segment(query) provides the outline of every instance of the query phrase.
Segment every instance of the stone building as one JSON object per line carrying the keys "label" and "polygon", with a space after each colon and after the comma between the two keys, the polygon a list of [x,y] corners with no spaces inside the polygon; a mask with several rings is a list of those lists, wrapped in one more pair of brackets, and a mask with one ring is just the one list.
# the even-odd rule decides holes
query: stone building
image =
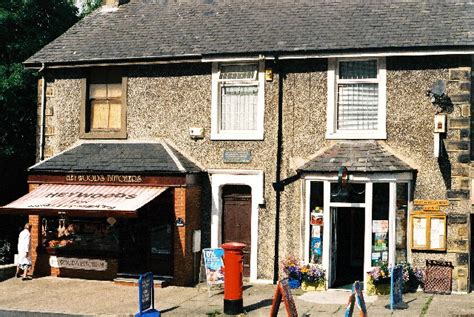
{"label": "stone building", "polygon": [[[247,244],[244,261],[245,273],[252,281],[270,281],[279,278],[278,261],[289,255],[320,264],[327,270],[329,288],[357,279],[367,280],[366,272],[375,265],[405,262],[424,267],[426,259],[449,261],[454,265],[452,289],[459,292],[469,291],[471,254],[470,148],[471,72],[474,51],[473,4],[468,1],[454,1],[432,6],[426,1],[367,2],[287,1],[195,1],[118,1],[97,10],[27,60],[25,66],[41,70],[38,91],[38,164],[30,168],[30,195],[3,208],[4,212],[27,212],[35,226],[37,258],[36,269],[64,277],[78,272],[66,262],[66,255],[48,253],[47,226],[56,228],[77,218],[78,230],[115,230],[120,242],[110,254],[118,253],[107,266],[109,274],[135,273],[141,269],[151,269],[157,274],[172,278],[175,285],[195,282],[200,255],[192,241],[201,233],[201,247],[218,247],[224,241],[237,240]],[[103,211],[109,188],[121,188],[125,196],[136,190],[155,189],[153,193],[128,210]],[[97,203],[66,202],[39,208],[31,196],[42,188],[46,196],[56,192],[68,197],[87,189],[102,194]],[[131,227],[148,239],[142,242],[132,239]],[[136,262],[123,260],[135,256]],[[136,248],[126,247],[131,241]]]}

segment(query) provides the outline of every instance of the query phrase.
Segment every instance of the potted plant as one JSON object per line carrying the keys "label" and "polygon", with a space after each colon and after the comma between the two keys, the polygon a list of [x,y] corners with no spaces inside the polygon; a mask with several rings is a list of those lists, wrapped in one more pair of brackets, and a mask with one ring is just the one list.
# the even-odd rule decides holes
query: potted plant
{"label": "potted plant", "polygon": [[404,290],[405,294],[407,292],[415,292],[418,288],[418,286],[423,285],[424,281],[424,271],[420,268],[416,267],[414,268],[408,263],[402,263],[403,269]]}
{"label": "potted plant", "polygon": [[301,273],[301,266],[294,256],[289,256],[288,257],[282,260],[281,263],[281,267],[283,272],[286,276],[288,279],[288,283],[291,289],[299,288],[301,285],[302,274]]}
{"label": "potted plant", "polygon": [[325,290],[325,271],[320,265],[314,264],[308,264],[303,266],[301,270],[302,274],[302,283],[301,288],[305,291],[320,291]]}
{"label": "potted plant", "polygon": [[[370,271],[368,273],[369,276],[367,286],[367,295],[386,295],[390,294],[390,271],[386,264],[379,267],[375,267]],[[422,269],[418,268],[412,268],[409,263],[402,263],[403,271],[403,292],[412,292],[416,291],[419,285],[423,285],[424,277],[424,273]]]}
{"label": "potted plant", "polygon": [[375,267],[370,271],[368,273],[369,276],[367,284],[367,295],[388,295],[390,292],[390,275],[389,270],[386,264],[382,264],[384,265]]}

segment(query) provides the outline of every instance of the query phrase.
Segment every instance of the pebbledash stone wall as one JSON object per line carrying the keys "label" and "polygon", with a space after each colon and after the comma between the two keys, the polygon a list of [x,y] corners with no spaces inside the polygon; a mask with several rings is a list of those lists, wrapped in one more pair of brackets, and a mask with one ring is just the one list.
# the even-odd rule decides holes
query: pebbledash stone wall
{"label": "pebbledash stone wall", "polygon": [[[284,61],[278,65],[268,62],[266,66],[274,69],[274,80],[265,84],[265,139],[261,141],[211,141],[209,137],[211,124],[211,64],[191,64],[129,67],[125,70],[128,77],[127,131],[129,140],[150,140],[165,139],[205,169],[259,169],[265,172],[265,204],[259,210],[258,278],[271,279],[273,272],[275,225],[275,193],[272,187],[274,181],[277,147],[277,132],[279,79],[282,75],[283,143],[282,179],[296,175],[296,169],[318,152],[337,142],[325,139],[327,95],[327,60]],[[453,290],[464,291],[468,285],[469,231],[469,215],[471,208],[469,200],[470,80],[471,59],[457,56],[417,57],[387,58],[387,139],[383,144],[417,170],[414,199],[449,199],[448,216],[448,251],[435,253],[413,252],[411,256],[415,265],[424,265],[424,259],[440,259],[452,261],[455,266]],[[49,157],[67,149],[79,141],[79,125],[82,69],[48,70],[47,85],[52,91],[51,97],[47,97],[45,155]],[[285,187],[281,199],[279,258],[290,254],[303,255],[303,229],[302,206],[304,202],[301,181],[297,181]],[[454,111],[448,115],[448,132],[444,140],[445,152],[440,159],[433,157],[433,118],[436,111],[425,92],[438,79],[446,80],[449,95],[454,105]],[[208,183],[202,190],[201,226],[203,233],[203,248],[210,245],[210,191]],[[248,164],[227,164],[222,161],[223,151],[227,150],[251,150],[253,160]],[[188,127],[201,127],[205,129],[205,137],[201,140],[191,140]]]}

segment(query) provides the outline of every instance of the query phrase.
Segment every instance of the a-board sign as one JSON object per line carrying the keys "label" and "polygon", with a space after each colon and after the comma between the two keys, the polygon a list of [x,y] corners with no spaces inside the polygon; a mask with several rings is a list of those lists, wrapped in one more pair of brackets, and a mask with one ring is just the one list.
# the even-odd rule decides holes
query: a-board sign
{"label": "a-board sign", "polygon": [[297,317],[298,315],[295,302],[290,290],[288,283],[288,279],[283,279],[278,282],[273,299],[272,304],[270,315],[271,317],[275,317],[278,315],[278,311],[282,300],[283,300],[287,314],[287,316],[292,317]]}
{"label": "a-board sign", "polygon": [[223,267],[224,265],[223,260],[224,250],[221,248],[206,248],[202,250],[203,254],[205,268],[206,272],[206,276],[207,284],[210,286],[222,284],[224,283],[224,278]]}
{"label": "a-board sign", "polygon": [[139,312],[135,314],[135,317],[160,317],[161,313],[157,310],[154,309],[154,291],[153,272],[148,272],[141,275],[138,282],[139,292]]}
{"label": "a-board sign", "polygon": [[139,306],[140,312],[142,312],[146,310],[151,308],[152,306],[154,294],[153,293],[154,289],[153,288],[153,273],[152,275],[151,271],[140,276],[139,281]]}
{"label": "a-board sign", "polygon": [[353,315],[354,305],[356,303],[359,310],[359,316],[362,317],[366,317],[367,315],[367,310],[365,302],[362,291],[362,287],[361,282],[357,281],[353,284],[352,288],[352,292],[349,298],[348,304],[344,315],[346,317],[350,317]]}
{"label": "a-board sign", "polygon": [[402,266],[398,265],[390,269],[392,270],[390,280],[390,309],[393,310],[399,305],[403,302],[403,271]]}

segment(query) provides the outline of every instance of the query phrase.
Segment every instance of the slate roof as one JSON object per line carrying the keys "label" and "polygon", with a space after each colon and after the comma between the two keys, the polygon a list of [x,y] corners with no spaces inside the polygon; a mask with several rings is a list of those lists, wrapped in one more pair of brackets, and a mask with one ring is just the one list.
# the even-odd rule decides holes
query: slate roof
{"label": "slate roof", "polygon": [[329,53],[349,51],[365,52],[390,50],[407,50],[437,48],[474,48],[474,2],[467,0],[342,0],[338,1],[322,0],[202,0],[132,0],[113,11],[99,9],[79,22],[58,38],[28,59],[25,64],[32,66],[42,62],[49,63],[77,63],[89,61],[143,60],[165,58],[203,57],[218,54],[250,54],[279,52],[288,53]]}
{"label": "slate roof", "polygon": [[[84,143],[37,164],[29,168],[29,172],[53,172],[62,173],[66,172],[70,173],[81,172],[101,172],[153,174],[174,173],[198,173],[202,170],[195,164],[169,145],[162,143]],[[173,154],[182,167],[181,169],[169,153]]]}
{"label": "slate roof", "polygon": [[411,171],[416,170],[387,150],[376,141],[347,141],[338,143],[309,161],[297,170],[304,172],[336,172],[341,166],[345,166],[349,172],[398,172]]}

